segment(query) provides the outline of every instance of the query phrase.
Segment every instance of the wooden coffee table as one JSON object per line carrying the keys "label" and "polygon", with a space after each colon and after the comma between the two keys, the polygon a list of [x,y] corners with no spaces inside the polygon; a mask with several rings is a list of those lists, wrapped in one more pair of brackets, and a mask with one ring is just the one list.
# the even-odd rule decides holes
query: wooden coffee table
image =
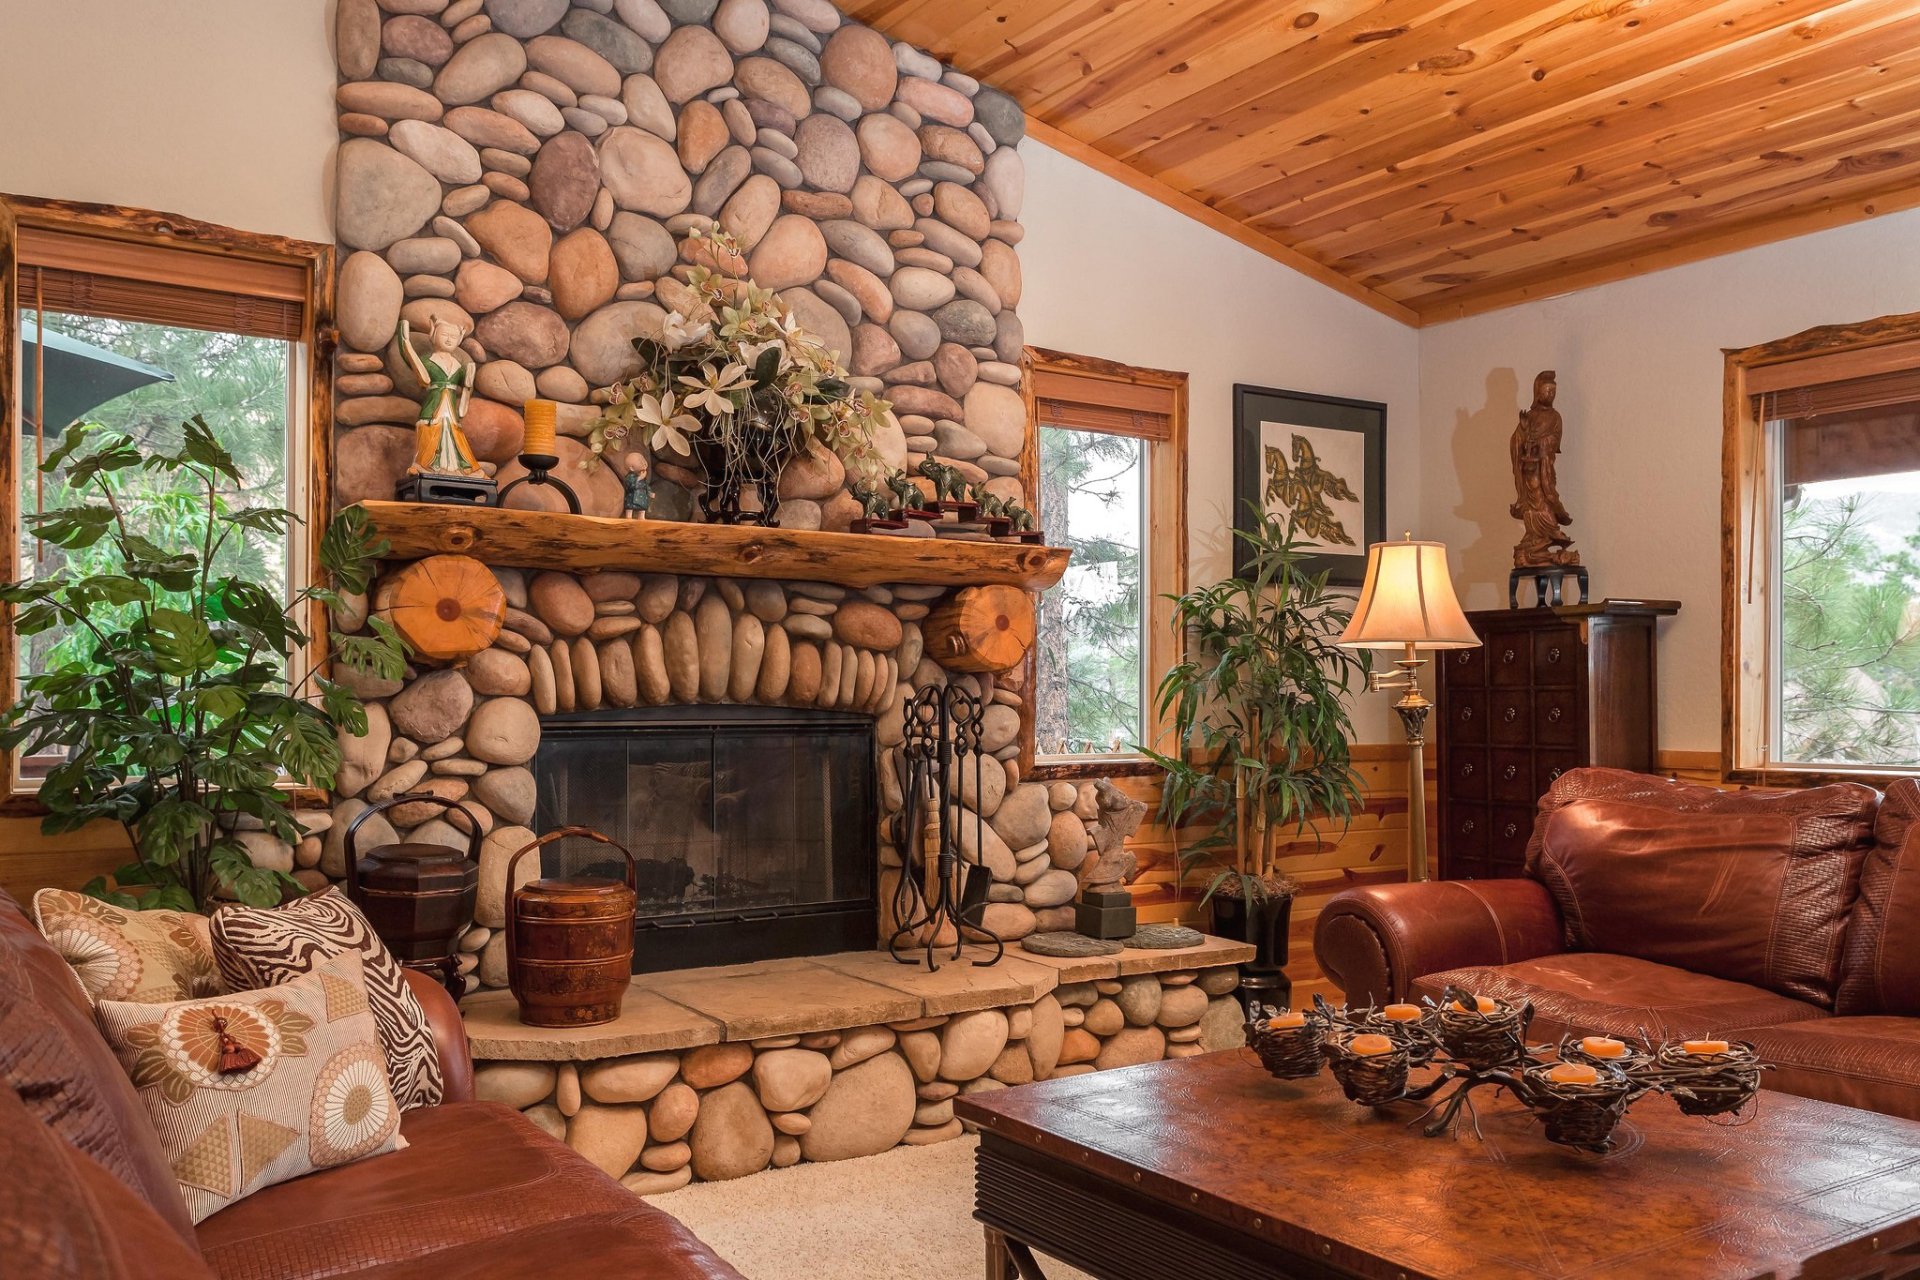
{"label": "wooden coffee table", "polygon": [[1536,1121],[1510,1097],[1477,1096],[1479,1130],[1429,1140],[1407,1126],[1424,1108],[1405,1104],[1373,1112],[1344,1101],[1330,1077],[1285,1083],[1269,1077],[1249,1050],[1236,1050],[958,1098],[955,1114],[981,1126],[975,1217],[986,1226],[989,1280],[1041,1276],[1030,1251],[1037,1249],[1105,1280],[1273,1280],[1277,1277],[1685,1277],[1689,1280],[1809,1275],[1839,1279],[1920,1275],[1920,1123],[1767,1091],[1753,1119],[1737,1127],[1684,1117],[1663,1097],[1640,1102],[1623,1123],[1616,1152],[1599,1158],[1547,1144]]}

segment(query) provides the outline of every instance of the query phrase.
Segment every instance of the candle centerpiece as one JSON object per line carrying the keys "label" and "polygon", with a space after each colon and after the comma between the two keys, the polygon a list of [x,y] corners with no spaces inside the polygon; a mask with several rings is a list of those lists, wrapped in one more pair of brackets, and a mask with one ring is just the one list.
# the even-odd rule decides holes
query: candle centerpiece
{"label": "candle centerpiece", "polygon": [[[1430,1102],[1423,1131],[1430,1138],[1454,1131],[1464,1114],[1472,1116],[1471,1091],[1486,1085],[1509,1093],[1541,1120],[1549,1142],[1599,1154],[1612,1150],[1614,1129],[1634,1101],[1653,1093],[1669,1094],[1685,1114],[1702,1117],[1736,1114],[1755,1099],[1763,1065],[1749,1043],[1696,1039],[1653,1047],[1611,1035],[1567,1036],[1554,1048],[1525,1042],[1534,1009],[1450,987],[1439,1001],[1351,1009],[1316,998],[1312,1010],[1284,1011],[1255,1006],[1247,1025],[1248,1040],[1271,1074],[1290,1081],[1312,1076],[1324,1062],[1350,1102],[1375,1108],[1403,1102]],[[1413,1084],[1411,1070],[1433,1068],[1434,1077]]]}

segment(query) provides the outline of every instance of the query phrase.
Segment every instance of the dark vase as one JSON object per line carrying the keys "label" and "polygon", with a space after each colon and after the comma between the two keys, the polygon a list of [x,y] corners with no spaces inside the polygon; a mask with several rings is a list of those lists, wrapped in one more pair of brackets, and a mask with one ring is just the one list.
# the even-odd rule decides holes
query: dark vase
{"label": "dark vase", "polygon": [[[730,436],[722,440],[706,432],[692,437],[693,452],[706,484],[699,503],[709,523],[773,525],[779,508],[778,480],[790,454],[781,433],[757,416],[748,416],[732,426]],[[749,485],[756,487],[761,509],[751,512],[742,510],[742,494]]]}
{"label": "dark vase", "polygon": [[1216,935],[1249,943],[1257,949],[1254,961],[1242,967],[1239,994],[1243,1006],[1254,1002],[1284,1008],[1291,1000],[1291,981],[1285,972],[1293,899],[1291,895],[1263,897],[1250,903],[1245,899],[1216,892],[1210,900],[1213,930]]}

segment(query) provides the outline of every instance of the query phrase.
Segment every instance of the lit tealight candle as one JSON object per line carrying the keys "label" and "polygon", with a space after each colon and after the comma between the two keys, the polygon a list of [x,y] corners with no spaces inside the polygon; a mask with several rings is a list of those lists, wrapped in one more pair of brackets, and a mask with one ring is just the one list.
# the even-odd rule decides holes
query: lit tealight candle
{"label": "lit tealight candle", "polygon": [[1629,1049],[1625,1043],[1617,1039],[1601,1036],[1589,1036],[1580,1040],[1580,1050],[1592,1058],[1609,1059],[1624,1057]]}
{"label": "lit tealight candle", "polygon": [[1725,1054],[1729,1051],[1729,1043],[1723,1040],[1689,1040],[1684,1042],[1682,1048],[1686,1054],[1698,1056],[1713,1056]]}
{"label": "lit tealight candle", "polygon": [[1292,1011],[1279,1014],[1266,1020],[1265,1027],[1271,1031],[1300,1030],[1305,1024],[1305,1013],[1300,1011]]}
{"label": "lit tealight candle", "polygon": [[1348,1051],[1356,1056],[1377,1056],[1391,1052],[1394,1047],[1393,1043],[1387,1036],[1375,1034],[1364,1034],[1353,1037],[1348,1043]]}
{"label": "lit tealight candle", "polygon": [[1575,1063],[1561,1063],[1552,1067],[1547,1074],[1550,1081],[1557,1084],[1588,1085],[1597,1084],[1599,1078],[1597,1070],[1589,1064]]}
{"label": "lit tealight candle", "polygon": [[1413,1004],[1399,1003],[1385,1006],[1381,1011],[1382,1016],[1388,1021],[1404,1023],[1418,1021],[1422,1015],[1421,1007]]}
{"label": "lit tealight candle", "polygon": [[[1482,1014],[1491,1014],[1497,1011],[1498,1005],[1493,999],[1483,997],[1474,997],[1475,1011]],[[1465,1012],[1469,1011],[1461,1001],[1456,999],[1450,1003],[1449,1008],[1456,1012]]]}
{"label": "lit tealight candle", "polygon": [[555,444],[557,416],[557,403],[548,399],[533,399],[525,402],[523,406],[525,429],[522,453],[534,456],[554,456]]}

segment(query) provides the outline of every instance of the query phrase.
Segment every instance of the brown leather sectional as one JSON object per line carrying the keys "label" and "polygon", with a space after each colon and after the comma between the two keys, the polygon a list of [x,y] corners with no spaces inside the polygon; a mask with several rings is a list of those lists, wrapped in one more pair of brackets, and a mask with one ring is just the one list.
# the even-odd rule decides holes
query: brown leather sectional
{"label": "brown leather sectional", "polygon": [[1355,1004],[1439,995],[1449,985],[1535,1007],[1532,1040],[1551,1042],[1568,1033],[1665,1038],[1721,1036],[1751,1041],[1775,1069],[1763,1078],[1769,1088],[1920,1120],[1920,780],[1900,779],[1882,794],[1856,783],[1774,792],[1726,791],[1610,769],[1580,769],[1562,776],[1540,802],[1522,878],[1390,885],[1345,890],[1331,899],[1318,920],[1314,944],[1321,966]]}
{"label": "brown leather sectional", "polygon": [[0,1273],[12,1280],[186,1280],[308,1280],[314,1278],[509,1280],[566,1271],[657,1280],[741,1280],[738,1274],[679,1224],[505,1106],[474,1101],[472,1068],[457,1008],[431,979],[408,973],[434,1029],[449,1101],[406,1113],[402,1129],[408,1148],[262,1189],[194,1227],[139,1100],[95,1025],[77,980],[14,900],[0,891],[0,1083],[0,1174]]}

